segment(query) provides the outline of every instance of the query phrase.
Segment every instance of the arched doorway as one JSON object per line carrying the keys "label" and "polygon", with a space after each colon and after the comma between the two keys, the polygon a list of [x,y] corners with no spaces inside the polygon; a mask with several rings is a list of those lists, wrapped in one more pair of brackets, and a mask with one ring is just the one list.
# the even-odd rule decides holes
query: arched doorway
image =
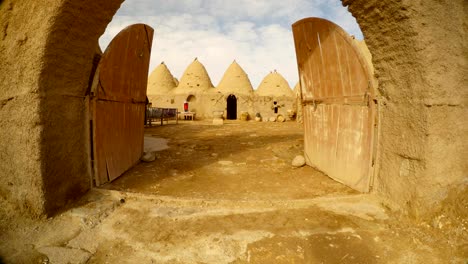
{"label": "arched doorway", "polygon": [[277,101],[274,101],[273,104],[273,110],[276,115],[278,112],[279,105],[278,105]]}
{"label": "arched doorway", "polygon": [[232,120],[238,119],[237,118],[237,99],[235,95],[232,94],[228,96],[227,101],[227,119]]}
{"label": "arched doorway", "polygon": [[[195,95],[189,95],[186,99],[184,103],[184,111],[189,112],[195,112],[196,110],[196,109],[195,105],[196,99]],[[187,110],[186,108],[187,106]]]}

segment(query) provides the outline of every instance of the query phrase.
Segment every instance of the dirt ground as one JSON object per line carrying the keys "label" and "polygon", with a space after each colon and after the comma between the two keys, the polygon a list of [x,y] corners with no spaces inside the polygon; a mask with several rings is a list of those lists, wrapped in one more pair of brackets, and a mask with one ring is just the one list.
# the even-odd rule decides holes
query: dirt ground
{"label": "dirt ground", "polygon": [[302,154],[303,136],[301,125],[293,122],[279,123],[230,121],[221,126],[214,126],[208,121],[181,121],[180,123],[146,128],[146,137],[152,137],[153,148],[165,148],[156,152],[156,162],[141,163],[110,184],[91,190],[85,197],[62,213],[52,218],[35,221],[9,215],[0,220],[0,255],[4,263],[468,263],[468,250],[466,221],[456,224],[441,216],[425,222],[401,218],[398,213],[390,210],[383,201],[373,195],[357,193],[308,166],[297,168],[291,167],[291,160],[297,155]]}
{"label": "dirt ground", "polygon": [[177,197],[205,199],[249,200],[270,199],[303,199],[326,195],[350,194],[357,193],[332,180],[310,167],[293,168],[290,163],[295,156],[303,154],[303,133],[300,124],[293,122],[284,123],[227,121],[223,126],[214,126],[210,121],[198,121],[196,122],[182,122],[177,125],[167,125],[148,128],[145,132],[146,136],[167,139],[169,148],[156,152],[157,160],[152,163],[141,163],[104,188],[117,190]]}

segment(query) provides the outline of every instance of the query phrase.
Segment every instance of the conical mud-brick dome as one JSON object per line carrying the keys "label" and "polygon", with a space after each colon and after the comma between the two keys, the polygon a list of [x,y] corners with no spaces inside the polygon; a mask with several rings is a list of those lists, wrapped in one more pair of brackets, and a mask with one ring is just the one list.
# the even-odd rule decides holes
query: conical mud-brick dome
{"label": "conical mud-brick dome", "polygon": [[197,58],[195,59],[187,68],[180,79],[178,87],[173,91],[178,94],[187,93],[195,93],[204,92],[214,87],[209,76],[204,66],[199,62]]}
{"label": "conical mud-brick dome", "polygon": [[150,75],[148,79],[147,94],[150,95],[156,95],[167,94],[173,90],[177,85],[173,76],[163,61],[161,64],[156,67]]}
{"label": "conical mud-brick dome", "polygon": [[283,96],[288,96],[293,97],[295,96],[289,85],[282,75],[274,71],[266,76],[262,81],[255,93],[260,96],[274,96],[278,97]]}
{"label": "conical mud-brick dome", "polygon": [[217,85],[217,90],[224,94],[236,94],[249,95],[253,93],[253,88],[249,79],[245,72],[235,60],[228,68],[224,74],[218,86]]}

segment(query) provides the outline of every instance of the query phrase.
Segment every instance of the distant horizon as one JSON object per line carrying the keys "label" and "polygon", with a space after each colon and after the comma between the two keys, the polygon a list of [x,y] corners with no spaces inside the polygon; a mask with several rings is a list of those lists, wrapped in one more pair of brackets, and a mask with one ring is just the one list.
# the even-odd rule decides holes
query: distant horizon
{"label": "distant horizon", "polygon": [[144,23],[154,28],[154,34],[149,74],[162,62],[166,64],[173,76],[179,80],[187,67],[196,57],[205,67],[214,86],[218,85],[225,71],[235,59],[247,74],[254,90],[258,87],[265,76],[275,70],[284,77],[292,90],[298,81],[298,75],[294,44],[291,27],[293,23],[301,19],[312,16],[325,18],[337,24],[350,34],[359,39],[363,39],[360,29],[355,19],[339,1],[319,0],[294,0],[288,1],[270,0],[257,0],[253,2],[248,0],[228,1],[206,0],[182,0],[169,2],[160,0],[133,0],[124,2],[99,40],[100,47],[104,51],[111,39],[124,28],[134,23]]}

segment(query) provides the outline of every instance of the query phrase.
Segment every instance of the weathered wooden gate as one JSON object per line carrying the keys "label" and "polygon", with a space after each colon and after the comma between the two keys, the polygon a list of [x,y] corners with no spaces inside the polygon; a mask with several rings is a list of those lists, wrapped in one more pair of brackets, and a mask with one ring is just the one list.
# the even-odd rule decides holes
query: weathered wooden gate
{"label": "weathered wooden gate", "polygon": [[98,186],[113,180],[118,177],[138,162],[143,152],[144,128],[144,118],[146,103],[146,90],[149,64],[153,35],[153,28],[143,24],[135,24],[124,29],[113,39],[104,53],[98,65],[92,87],[91,114],[92,122],[92,155],[95,184]]}
{"label": "weathered wooden gate", "polygon": [[308,164],[324,172],[334,179],[362,192],[368,192],[372,183],[374,152],[373,146],[376,105],[374,98],[373,80],[369,64],[365,60],[360,49],[353,38],[337,25],[329,21],[318,18],[306,18],[292,25],[295,44],[302,98],[305,135],[305,156]]}

